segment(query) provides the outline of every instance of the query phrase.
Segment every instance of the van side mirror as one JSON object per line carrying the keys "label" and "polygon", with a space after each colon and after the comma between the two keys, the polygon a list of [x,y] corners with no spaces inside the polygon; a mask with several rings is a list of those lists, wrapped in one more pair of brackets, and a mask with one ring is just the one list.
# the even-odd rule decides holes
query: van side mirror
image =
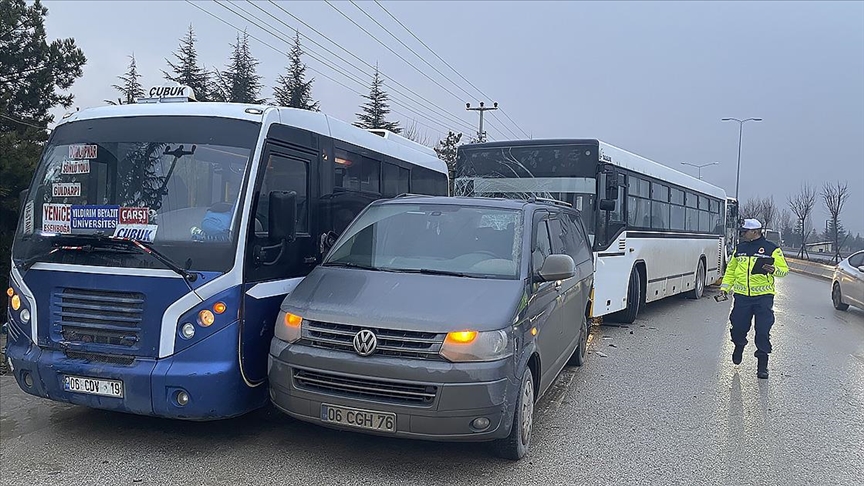
{"label": "van side mirror", "polygon": [[281,191],[273,191],[269,193],[268,236],[271,241],[293,241],[296,236],[297,194],[293,191],[289,192]]}
{"label": "van side mirror", "polygon": [[612,199],[602,199],[599,203],[599,209],[602,211],[614,211],[616,208],[616,200]]}
{"label": "van side mirror", "polygon": [[541,280],[547,282],[551,281],[564,280],[571,278],[575,275],[575,262],[569,255],[561,254],[555,254],[547,256],[539,272],[539,276]]}

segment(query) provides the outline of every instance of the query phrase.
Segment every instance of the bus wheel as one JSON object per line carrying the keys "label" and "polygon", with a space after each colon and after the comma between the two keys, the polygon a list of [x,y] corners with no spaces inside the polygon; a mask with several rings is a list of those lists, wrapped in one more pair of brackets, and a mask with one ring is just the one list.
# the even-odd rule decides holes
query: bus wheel
{"label": "bus wheel", "polygon": [[641,277],[637,269],[633,267],[629,280],[627,296],[627,307],[623,310],[616,313],[612,316],[615,321],[627,324],[633,323],[637,316],[641,306],[642,287]]}
{"label": "bus wheel", "polygon": [[706,278],[706,273],[704,264],[701,258],[697,267],[696,276],[693,290],[687,293],[687,297],[691,299],[698,299],[703,297]]}

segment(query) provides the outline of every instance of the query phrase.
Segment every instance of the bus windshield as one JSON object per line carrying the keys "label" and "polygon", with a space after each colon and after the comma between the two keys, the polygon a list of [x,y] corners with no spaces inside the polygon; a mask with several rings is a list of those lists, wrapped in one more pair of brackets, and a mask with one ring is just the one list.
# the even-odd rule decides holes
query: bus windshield
{"label": "bus windshield", "polygon": [[[459,151],[454,193],[460,195],[525,199],[529,196],[544,197],[568,202],[576,208],[589,214],[593,212],[596,190],[597,150],[595,146],[584,144],[552,144],[548,145],[533,144],[529,145],[461,147]],[[585,217],[587,232],[594,235],[594,217]]]}
{"label": "bus windshield", "polygon": [[14,245],[13,257],[18,261],[36,258],[40,261],[81,264],[165,268],[142,252],[127,251],[49,252],[61,241],[80,239],[84,245],[94,237],[116,236],[134,239],[146,244],[184,268],[205,271],[226,271],[233,265],[237,236],[239,198],[260,125],[249,121],[200,117],[149,116],[75,121],[58,127],[47,144],[26,198],[22,203],[22,213]]}

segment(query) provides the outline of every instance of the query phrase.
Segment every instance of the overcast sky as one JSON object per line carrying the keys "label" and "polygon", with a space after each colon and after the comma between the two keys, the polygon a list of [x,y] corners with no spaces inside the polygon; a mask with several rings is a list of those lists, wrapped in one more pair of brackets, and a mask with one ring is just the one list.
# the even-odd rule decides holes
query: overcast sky
{"label": "overcast sky", "polygon": [[[486,99],[432,55],[372,1],[357,4],[457,84],[444,79],[348,2],[334,2],[335,6],[418,69],[406,63],[324,2],[278,2],[287,10],[369,64],[379,63],[394,102],[394,118],[404,125],[414,117],[432,140],[449,128],[464,132],[476,130],[477,113],[466,112],[464,102],[497,101],[504,111],[487,118],[487,133],[495,140],[524,137],[523,130],[535,138],[597,138],[694,175],[696,170],[680,163],[720,163],[702,170],[703,178],[734,195],[738,133],[738,124],[720,122],[721,117],[763,117],[763,122],[745,124],[741,168],[741,198],[772,195],[781,209],[804,180],[820,187],[824,181],[847,181],[854,191],[841,218],[847,229],[864,234],[864,2],[597,2],[386,2],[384,7],[476,87],[494,98]],[[78,107],[97,106],[118,95],[111,88],[134,52],[145,87],[161,83],[161,71],[191,22],[198,37],[198,53],[207,67],[224,68],[237,31],[181,0],[156,2],[46,1],[48,38],[73,37],[89,60],[73,89]],[[266,20],[272,27],[243,20],[213,1],[195,4],[270,44],[275,50],[253,39],[251,45],[266,87],[261,95],[272,99],[272,85],[286,65],[287,40],[295,32],[244,1],[233,4]],[[359,93],[369,90],[314,59],[305,59],[315,79],[313,94],[327,114],[352,122],[361,102],[358,94],[324,77],[328,75]],[[353,68],[304,38],[305,48],[367,81],[367,66],[265,1],[255,4],[364,70]],[[823,227],[827,214],[820,200],[814,218],[816,228]],[[418,94],[410,99],[393,92],[396,81]],[[425,105],[418,95],[433,103],[438,112]],[[453,94],[417,72],[421,70]],[[410,114],[415,110],[429,118]]]}

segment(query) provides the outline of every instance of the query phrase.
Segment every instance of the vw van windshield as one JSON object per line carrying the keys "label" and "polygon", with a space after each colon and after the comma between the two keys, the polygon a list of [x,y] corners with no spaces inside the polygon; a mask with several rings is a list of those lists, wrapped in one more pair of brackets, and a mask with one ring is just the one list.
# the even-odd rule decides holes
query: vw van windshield
{"label": "vw van windshield", "polygon": [[348,227],[324,262],[325,266],[345,266],[385,271],[449,274],[468,277],[518,279],[522,245],[522,212],[515,210],[442,204],[435,205],[398,203],[371,206]]}

